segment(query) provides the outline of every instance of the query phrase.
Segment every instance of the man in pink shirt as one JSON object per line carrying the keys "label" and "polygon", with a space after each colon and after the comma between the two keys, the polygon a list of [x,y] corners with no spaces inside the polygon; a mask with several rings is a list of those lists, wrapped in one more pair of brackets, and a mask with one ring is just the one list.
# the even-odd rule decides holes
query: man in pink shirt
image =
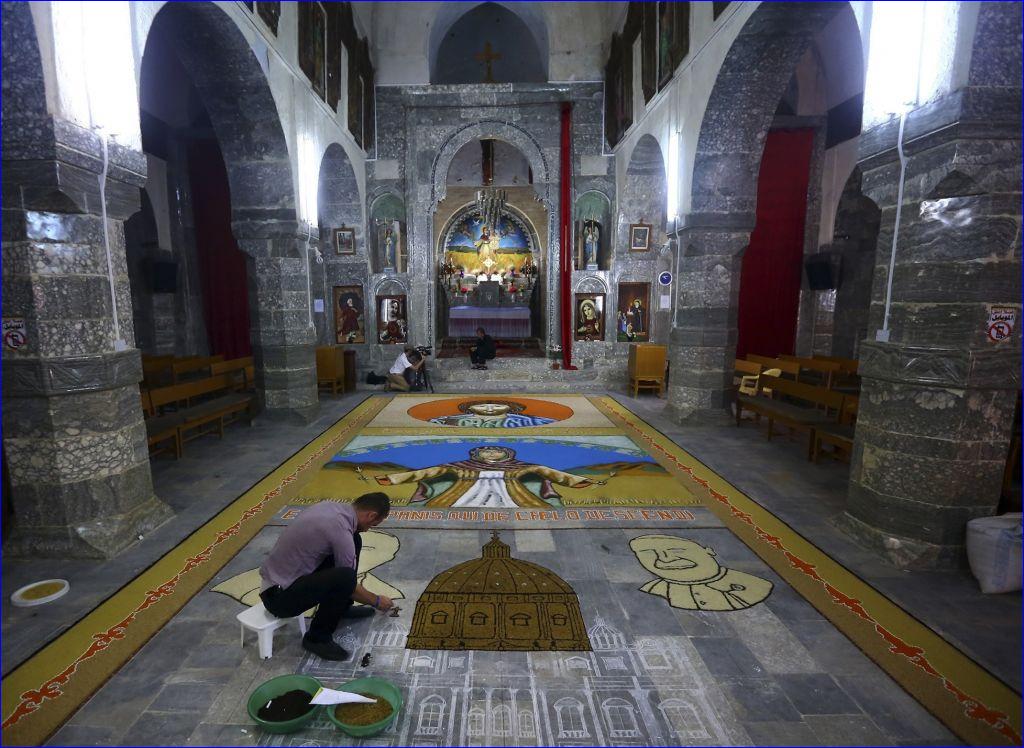
{"label": "man in pink shirt", "polygon": [[[374,609],[388,611],[394,604],[391,599],[371,593],[355,581],[362,541],[359,534],[380,524],[390,513],[390,501],[385,493],[375,492],[362,495],[349,504],[324,501],[303,510],[296,520],[286,527],[260,570],[262,579],[261,598],[267,611],[279,618],[294,617],[317,605],[316,610],[302,644],[304,649],[326,660],[347,660],[350,654],[333,640],[333,634],[341,618],[360,618],[372,615]],[[366,608],[352,608],[353,602],[363,603]]]}

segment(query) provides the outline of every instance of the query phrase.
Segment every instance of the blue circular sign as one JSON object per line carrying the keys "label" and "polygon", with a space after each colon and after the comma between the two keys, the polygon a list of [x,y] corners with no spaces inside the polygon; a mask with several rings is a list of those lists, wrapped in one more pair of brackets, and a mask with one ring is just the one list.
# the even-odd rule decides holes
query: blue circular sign
{"label": "blue circular sign", "polygon": [[673,278],[672,273],[668,271],[665,271],[660,274],[658,279],[660,284],[664,286],[668,286],[671,285]]}

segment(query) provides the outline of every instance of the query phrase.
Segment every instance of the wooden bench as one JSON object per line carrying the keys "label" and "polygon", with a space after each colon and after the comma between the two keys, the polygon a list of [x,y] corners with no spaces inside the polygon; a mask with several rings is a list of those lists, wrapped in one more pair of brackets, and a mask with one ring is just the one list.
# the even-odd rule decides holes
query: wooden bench
{"label": "wooden bench", "polygon": [[155,439],[166,440],[172,427],[177,429],[179,441],[175,448],[176,456],[180,456],[183,443],[215,431],[222,439],[225,426],[244,416],[251,427],[253,398],[250,394],[233,392],[234,382],[232,375],[220,375],[215,377],[173,385],[148,391],[149,412],[146,422],[151,445]]}
{"label": "wooden bench", "polygon": [[173,383],[177,384],[184,380],[201,378],[210,374],[209,370],[211,365],[215,363],[223,362],[224,358],[222,355],[205,357],[195,357],[176,361],[171,365]]}
{"label": "wooden bench", "polygon": [[330,389],[332,394],[337,395],[340,389],[343,393],[346,388],[343,349],[337,346],[316,347],[316,373],[318,390],[322,388]]}
{"label": "wooden bench", "polygon": [[[182,452],[182,442],[179,428],[182,418],[176,413],[161,415],[155,415],[149,390],[141,390],[142,407],[146,416],[144,421],[147,433],[147,441],[153,455],[157,455],[167,451],[171,451],[176,459],[180,459]],[[162,444],[168,441],[172,442],[170,447]]]}
{"label": "wooden bench", "polygon": [[772,358],[761,356],[754,354],[747,354],[746,359],[761,364],[764,369],[779,369],[783,375],[790,377],[794,381],[799,381],[800,373],[800,364],[780,358]]}
{"label": "wooden bench", "polygon": [[819,359],[782,355],[782,359],[796,362],[802,369],[813,373],[813,378],[819,379],[827,389],[831,389],[837,374],[841,371],[841,366],[837,363]]}
{"label": "wooden bench", "polygon": [[254,365],[254,360],[252,356],[247,356],[220,362],[215,362],[210,365],[210,375],[214,377],[223,375],[230,376],[232,383],[232,389],[238,392],[250,392],[255,390]]}
{"label": "wooden bench", "polygon": [[836,422],[830,411],[834,409],[838,414],[843,407],[844,395],[827,389],[790,381],[780,378],[763,377],[758,381],[762,389],[771,388],[772,397],[761,394],[751,396],[738,394],[736,404],[736,416],[737,426],[741,425],[742,411],[746,410],[765,417],[768,422],[767,438],[771,441],[776,421],[792,430],[809,432],[807,456],[812,457],[814,433],[817,427]]}
{"label": "wooden bench", "polygon": [[859,367],[859,360],[855,359],[850,359],[842,357],[821,355],[815,354],[811,359],[826,361],[838,364],[842,372],[849,374],[857,374]]}
{"label": "wooden bench", "polygon": [[817,463],[821,452],[821,447],[823,443],[832,445],[837,459],[839,454],[845,454],[847,458],[851,455],[854,441],[856,416],[859,405],[859,398],[846,394],[840,414],[839,421],[835,423],[829,423],[817,426],[812,435],[811,460]]}

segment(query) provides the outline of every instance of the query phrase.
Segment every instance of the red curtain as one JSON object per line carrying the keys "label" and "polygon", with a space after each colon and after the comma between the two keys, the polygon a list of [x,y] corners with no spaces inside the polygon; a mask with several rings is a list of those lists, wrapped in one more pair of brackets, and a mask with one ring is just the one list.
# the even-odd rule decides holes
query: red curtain
{"label": "red curtain", "polygon": [[237,245],[231,229],[231,209],[229,184],[220,148],[215,140],[191,140],[188,150],[188,155],[198,259],[203,293],[204,314],[211,355],[222,355],[227,359],[251,355],[250,329],[246,257]]}
{"label": "red curtain", "polygon": [[576,370],[572,363],[572,318],[571,275],[573,267],[572,252],[572,171],[571,104],[565,101],[562,105],[561,117],[560,164],[560,253],[561,273],[560,277],[561,309],[562,365],[564,369]]}
{"label": "red curtain", "polygon": [[803,259],[806,202],[813,134],[811,129],[769,131],[763,154],[758,181],[756,224],[743,259],[739,293],[737,358],[742,358],[748,353],[770,356],[794,353]]}

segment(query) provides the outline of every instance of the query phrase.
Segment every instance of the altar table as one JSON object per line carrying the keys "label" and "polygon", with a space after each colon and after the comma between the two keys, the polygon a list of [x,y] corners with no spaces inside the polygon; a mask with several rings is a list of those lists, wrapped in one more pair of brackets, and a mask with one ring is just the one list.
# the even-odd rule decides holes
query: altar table
{"label": "altar table", "polygon": [[456,306],[449,309],[448,330],[448,337],[475,337],[477,327],[483,327],[491,337],[526,338],[531,336],[531,316],[529,307],[490,307]]}

